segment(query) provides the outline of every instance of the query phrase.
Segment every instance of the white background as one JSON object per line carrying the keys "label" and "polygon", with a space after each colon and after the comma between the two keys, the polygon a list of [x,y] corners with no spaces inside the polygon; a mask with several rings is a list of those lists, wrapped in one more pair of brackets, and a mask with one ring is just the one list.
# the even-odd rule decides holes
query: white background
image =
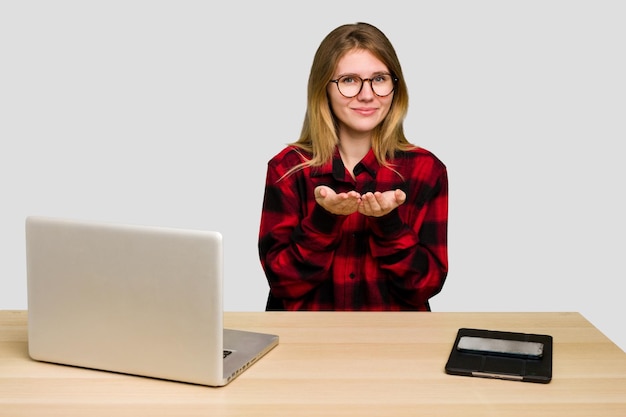
{"label": "white background", "polygon": [[626,170],[622,151],[626,137],[626,3],[619,1],[318,1],[314,2],[234,1],[57,1],[0,1],[0,309],[27,309],[23,219],[32,214],[221,231],[225,240],[225,308],[230,311],[263,311],[268,288],[257,256],[257,237],[267,160],[299,135],[306,104],[306,84],[313,55],[322,38],[339,24],[368,21],[384,31],[395,46],[403,66],[411,100],[405,131],[411,141],[436,153],[449,167],[450,195],[449,249],[450,274],[442,292],[431,301],[434,311],[578,311],[625,350],[626,331],[623,325],[625,224],[624,182]]}

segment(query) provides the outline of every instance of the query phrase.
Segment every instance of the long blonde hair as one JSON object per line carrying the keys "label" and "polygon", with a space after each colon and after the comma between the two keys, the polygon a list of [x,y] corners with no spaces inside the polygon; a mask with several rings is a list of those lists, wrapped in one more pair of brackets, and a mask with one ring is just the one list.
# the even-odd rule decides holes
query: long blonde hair
{"label": "long blonde hair", "polygon": [[291,170],[292,172],[306,166],[320,166],[331,160],[336,146],[339,142],[337,131],[337,121],[331,110],[327,93],[327,87],[332,78],[338,63],[345,53],[355,50],[367,50],[384,63],[393,76],[397,78],[391,108],[383,122],[374,129],[372,139],[372,149],[380,165],[387,166],[396,151],[409,149],[415,147],[404,137],[403,122],[408,110],[408,93],[401,67],[394,48],[385,34],[370,24],[359,22],[360,23],[342,25],[330,32],[322,41],[315,54],[308,80],[307,108],[300,137],[297,141],[291,144],[311,154],[311,158]]}

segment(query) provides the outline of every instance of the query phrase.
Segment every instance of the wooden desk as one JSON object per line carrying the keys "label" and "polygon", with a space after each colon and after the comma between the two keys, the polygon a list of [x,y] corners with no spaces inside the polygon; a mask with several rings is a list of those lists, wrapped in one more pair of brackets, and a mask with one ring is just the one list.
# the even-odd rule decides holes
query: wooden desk
{"label": "wooden desk", "polygon": [[[281,337],[279,346],[226,387],[213,388],[35,362],[29,359],[27,349],[27,314],[23,311],[1,311],[0,316],[0,416],[117,416],[326,416],[464,416],[513,416],[626,417],[626,354],[578,313],[287,313],[283,312],[225,313],[226,327],[275,333]],[[459,327],[470,327],[551,334],[554,338],[553,380],[548,385],[447,375],[444,366]]]}

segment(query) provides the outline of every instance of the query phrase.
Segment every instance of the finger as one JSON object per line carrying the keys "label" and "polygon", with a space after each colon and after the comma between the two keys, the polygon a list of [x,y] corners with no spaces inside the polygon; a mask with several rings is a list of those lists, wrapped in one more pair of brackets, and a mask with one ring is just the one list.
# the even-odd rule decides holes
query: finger
{"label": "finger", "polygon": [[325,198],[327,195],[327,191],[325,186],[319,186],[314,189],[315,198]]}
{"label": "finger", "polygon": [[396,189],[395,193],[395,197],[398,204],[399,205],[403,204],[406,200],[406,193],[403,191],[399,189]]}
{"label": "finger", "polygon": [[378,193],[375,194],[371,193],[367,193],[365,201],[365,207],[368,214],[373,215],[376,213],[381,211],[384,204],[384,199],[382,198],[382,194]]}

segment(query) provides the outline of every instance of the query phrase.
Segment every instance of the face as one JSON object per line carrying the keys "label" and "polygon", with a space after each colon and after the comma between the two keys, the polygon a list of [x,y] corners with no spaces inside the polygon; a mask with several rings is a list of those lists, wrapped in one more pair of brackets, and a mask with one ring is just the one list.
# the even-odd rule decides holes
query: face
{"label": "face", "polygon": [[[347,136],[356,137],[369,136],[374,128],[382,122],[389,112],[393,98],[393,92],[387,96],[381,97],[373,92],[371,82],[365,81],[360,92],[356,96],[348,98],[341,94],[336,83],[329,83],[328,90],[330,105],[339,122],[339,138]],[[382,74],[390,74],[385,64],[368,51],[362,50],[354,50],[346,53],[339,61],[333,79],[337,79],[346,75],[358,76],[362,79],[370,79]]]}

